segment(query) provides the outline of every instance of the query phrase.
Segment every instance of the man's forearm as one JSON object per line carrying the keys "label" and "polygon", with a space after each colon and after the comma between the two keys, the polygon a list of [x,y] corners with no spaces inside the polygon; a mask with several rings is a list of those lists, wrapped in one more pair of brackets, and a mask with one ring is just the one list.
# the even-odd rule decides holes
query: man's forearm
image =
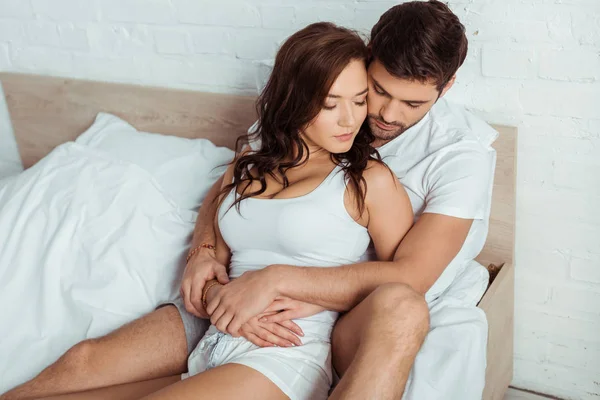
{"label": "man's forearm", "polygon": [[423,295],[433,286],[444,270],[457,255],[462,247],[470,230],[473,220],[457,218],[439,214],[424,213],[415,224],[402,241],[394,256],[394,261],[386,262],[370,262],[330,268],[280,266],[268,267],[273,271],[271,283],[280,294],[298,300],[319,305],[331,310],[347,311],[361,301],[380,285],[388,283],[404,283]]}
{"label": "man's forearm", "polygon": [[194,249],[204,243],[215,245],[216,240],[213,222],[217,207],[217,203],[215,200],[218,196],[220,192],[223,178],[221,177],[216,181],[207,194],[198,212],[198,217],[195,226],[191,245],[190,249]]}
{"label": "man's forearm", "polygon": [[278,291],[281,295],[305,302],[319,305],[329,310],[346,311],[354,307],[380,285],[393,282],[407,284],[420,293],[424,294],[429,289],[423,286],[422,279],[418,278],[419,274],[409,260],[398,260],[389,262],[368,262],[332,268],[312,267],[302,267],[279,265],[270,267],[273,278]]}

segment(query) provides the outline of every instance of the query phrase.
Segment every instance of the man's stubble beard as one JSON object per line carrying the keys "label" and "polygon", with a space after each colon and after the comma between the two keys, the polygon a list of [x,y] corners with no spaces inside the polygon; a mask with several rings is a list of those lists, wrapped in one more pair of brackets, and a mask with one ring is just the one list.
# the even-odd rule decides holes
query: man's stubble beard
{"label": "man's stubble beard", "polygon": [[[376,139],[374,144],[378,147],[398,137],[407,130],[421,121],[422,118],[418,121],[413,124],[407,126],[407,125],[400,123],[388,124],[384,122],[379,118],[372,115],[368,115],[368,124],[371,131]],[[375,119],[387,125],[396,126],[398,129],[391,131],[387,131],[379,128],[375,122]]]}

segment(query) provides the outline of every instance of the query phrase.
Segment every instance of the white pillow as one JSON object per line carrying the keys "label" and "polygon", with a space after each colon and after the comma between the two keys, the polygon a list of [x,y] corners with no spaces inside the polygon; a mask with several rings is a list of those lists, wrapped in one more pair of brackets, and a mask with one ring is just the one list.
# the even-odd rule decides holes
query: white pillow
{"label": "white pillow", "polygon": [[189,139],[153,133],[141,132],[123,120],[113,115],[106,113],[99,113],[91,127],[76,139],[77,143],[105,152],[115,159],[135,164],[146,170],[154,176],[165,192],[182,208],[193,210],[197,210],[211,186],[225,172],[227,165],[233,158],[234,152],[228,148],[216,146],[207,139]]}
{"label": "white pillow", "polygon": [[19,163],[8,160],[0,159],[0,180],[13,176],[17,175],[23,171],[23,166]]}
{"label": "white pillow", "polygon": [[273,69],[275,60],[273,59],[268,59],[264,60],[259,60],[252,62],[255,66],[255,81],[257,92],[260,94],[266,85],[271,74]]}

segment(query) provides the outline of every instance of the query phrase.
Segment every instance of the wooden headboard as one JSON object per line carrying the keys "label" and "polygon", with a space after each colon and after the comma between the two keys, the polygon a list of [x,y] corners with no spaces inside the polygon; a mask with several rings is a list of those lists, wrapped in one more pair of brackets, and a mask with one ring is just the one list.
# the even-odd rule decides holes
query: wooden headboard
{"label": "wooden headboard", "polygon": [[[0,81],[3,87],[19,151],[25,168],[30,167],[57,146],[74,139],[91,125],[97,113],[103,111],[119,116],[140,130],[191,138],[206,138],[221,146],[233,147],[236,138],[245,133],[255,119],[254,97],[218,94],[161,88],[77,80],[24,74],[0,73]],[[489,235],[484,249],[477,259],[485,265],[509,263],[513,262],[515,211],[515,185],[516,127],[494,126],[501,133],[494,146],[497,151],[497,160]]]}
{"label": "wooden headboard", "polygon": [[73,140],[91,126],[98,112],[107,112],[118,116],[142,131],[166,134],[189,138],[207,138],[217,145],[233,147],[236,138],[245,133],[256,119],[254,97],[229,95],[90,81],[11,73],[0,73],[0,78],[4,91],[20,155],[25,168],[32,166],[58,145]]}

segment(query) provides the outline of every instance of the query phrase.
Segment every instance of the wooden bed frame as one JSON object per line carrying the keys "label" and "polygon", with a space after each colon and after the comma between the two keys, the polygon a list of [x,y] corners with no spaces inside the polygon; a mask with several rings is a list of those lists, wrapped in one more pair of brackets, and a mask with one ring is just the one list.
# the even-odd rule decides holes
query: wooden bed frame
{"label": "wooden bed frame", "polygon": [[[192,138],[206,138],[218,145],[232,147],[236,138],[245,132],[255,119],[254,97],[218,94],[68,79],[24,74],[0,73],[0,81],[3,87],[19,151],[25,168],[30,167],[58,145],[73,140],[91,125],[97,113],[101,111],[112,113],[124,119],[140,130]],[[486,378],[483,400],[502,400],[512,379],[513,369],[514,260],[515,192],[516,128],[495,125],[500,134],[493,147],[498,151],[489,234],[484,248],[477,260],[488,267],[492,273],[491,283],[479,306],[487,315],[489,326]]]}

